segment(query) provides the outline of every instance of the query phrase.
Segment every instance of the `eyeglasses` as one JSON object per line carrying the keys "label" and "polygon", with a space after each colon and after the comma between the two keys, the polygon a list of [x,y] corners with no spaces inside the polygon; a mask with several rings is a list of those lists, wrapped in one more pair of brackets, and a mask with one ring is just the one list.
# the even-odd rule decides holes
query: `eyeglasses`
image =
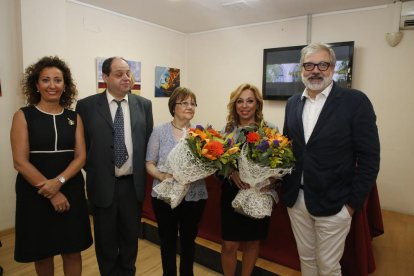
{"label": "eyeglasses", "polygon": [[197,107],[197,104],[196,103],[192,103],[191,101],[191,103],[187,102],[177,102],[174,104],[178,104],[186,108],[190,107],[193,108]]}
{"label": "eyeglasses", "polygon": [[307,63],[303,63],[302,65],[306,72],[307,71],[312,71],[315,67],[315,66],[317,67],[319,71],[327,71],[331,64],[327,62],[321,62],[317,64],[309,62],[305,62]]}

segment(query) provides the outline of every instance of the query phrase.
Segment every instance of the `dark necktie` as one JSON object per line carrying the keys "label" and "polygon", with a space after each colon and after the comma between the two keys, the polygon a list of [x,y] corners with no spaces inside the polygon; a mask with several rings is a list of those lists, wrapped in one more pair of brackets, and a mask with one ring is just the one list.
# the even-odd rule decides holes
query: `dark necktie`
{"label": "dark necktie", "polygon": [[124,123],[123,111],[122,110],[121,103],[123,100],[122,101],[118,101],[114,100],[117,104],[118,105],[115,116],[114,121],[114,149],[115,163],[116,167],[120,168],[126,161],[128,158],[128,154],[127,149],[125,144]]}

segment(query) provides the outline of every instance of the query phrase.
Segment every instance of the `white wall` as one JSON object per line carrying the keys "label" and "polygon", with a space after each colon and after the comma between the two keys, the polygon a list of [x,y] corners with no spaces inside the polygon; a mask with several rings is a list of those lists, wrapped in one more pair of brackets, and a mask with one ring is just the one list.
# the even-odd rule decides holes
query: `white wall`
{"label": "white wall", "polygon": [[66,7],[65,0],[43,0],[39,1],[25,0],[19,0],[21,3],[21,33],[22,47],[23,69],[35,62],[40,58],[44,56],[48,56],[57,55],[62,57],[66,57],[66,38],[65,27],[66,23],[65,10]]}
{"label": "white wall", "polygon": [[172,119],[167,107],[168,98],[154,98],[155,66],[167,66],[181,69],[181,84],[186,86],[187,67],[186,63],[187,43],[187,35],[145,23],[105,11],[68,2],[66,6],[66,22],[67,58],[70,63],[73,75],[78,84],[79,99],[96,92],[96,57],[122,56],[127,59],[141,61],[142,75],[141,95],[152,100],[154,107],[154,119],[156,123]]}
{"label": "white wall", "polygon": [[[392,31],[393,15],[393,7],[378,6],[374,8],[331,14],[314,15],[312,21],[312,41],[330,42],[355,41],[354,69],[353,74],[353,87],[364,91],[372,101],[376,111],[381,143],[381,170],[377,181],[380,195],[380,201],[383,208],[409,214],[414,214],[414,202],[411,197],[414,193],[414,175],[410,172],[413,149],[411,145],[414,140],[414,125],[411,120],[413,116],[414,96],[412,89],[414,51],[414,30],[404,31],[404,37],[401,43],[393,49],[385,42],[385,33]],[[201,122],[205,123],[209,122],[220,128],[225,124],[226,106],[230,92],[243,82],[250,82],[261,88],[263,48],[268,48],[299,45],[306,44],[307,21],[306,17],[260,25],[247,26],[234,29],[226,29],[213,32],[194,34],[189,37],[188,58],[189,84],[198,94],[200,104],[197,110]],[[283,128],[285,101],[265,101],[264,114],[266,119]]]}
{"label": "white wall", "polygon": [[[225,124],[226,106],[230,92],[242,82],[250,82],[261,88],[263,49],[305,44],[307,27],[305,17],[259,25],[245,26],[205,33],[187,35],[113,13],[63,0],[0,0],[0,73],[3,95],[0,99],[0,123],[6,131],[0,132],[0,169],[2,182],[0,186],[0,230],[13,227],[15,207],[14,183],[16,173],[13,169],[9,141],[9,131],[13,114],[21,104],[19,84],[22,69],[44,55],[58,54],[69,63],[78,86],[80,99],[96,92],[96,77],[95,58],[117,55],[142,62],[142,95],[153,101],[155,124],[171,119],[167,106],[167,98],[154,98],[154,73],[156,65],[180,68],[182,85],[190,87],[197,93],[199,106],[194,122],[209,123],[219,129]],[[413,114],[414,94],[410,92],[409,81],[413,72],[411,63],[414,59],[414,31],[404,31],[403,41],[395,49],[385,43],[385,33],[391,31],[393,11],[392,7],[379,7],[374,9],[360,10],[349,13],[326,14],[312,17],[312,41],[332,42],[354,40],[356,47],[355,53],[353,86],[365,92],[373,102],[377,114],[382,148],[381,171],[378,180],[382,208],[414,215],[414,202],[410,199],[414,192],[414,176],[410,172],[411,143],[414,139],[414,129],[410,120]],[[282,127],[285,101],[266,101],[264,113],[268,120]]]}
{"label": "white wall", "polygon": [[[201,123],[211,123],[216,128],[220,129],[224,126],[227,113],[227,105],[230,94],[238,85],[245,82],[255,84],[261,91],[262,83],[263,49],[268,48],[306,44],[306,19],[298,18],[269,24],[221,30],[212,32],[190,35],[188,56],[189,86],[197,93],[199,105],[197,112]],[[264,115],[267,120],[282,128],[285,102],[275,101],[265,101],[264,108]]]}
{"label": "white wall", "polygon": [[9,129],[10,131],[12,117],[17,108],[21,105],[20,89],[19,85],[21,68],[21,63],[19,34],[20,34],[19,28],[18,11],[17,2],[13,0],[0,0],[0,77],[3,95],[0,99],[0,125],[2,130],[0,133],[0,230],[14,226],[15,204],[14,181],[16,175],[13,166],[10,146]]}

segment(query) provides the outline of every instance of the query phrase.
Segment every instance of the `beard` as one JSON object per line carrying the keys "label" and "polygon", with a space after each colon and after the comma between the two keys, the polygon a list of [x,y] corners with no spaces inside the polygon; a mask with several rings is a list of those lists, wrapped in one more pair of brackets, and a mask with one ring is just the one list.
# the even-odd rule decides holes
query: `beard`
{"label": "beard", "polygon": [[302,81],[307,89],[314,91],[323,91],[332,81],[332,74],[328,76],[324,76],[319,73],[315,73],[308,77],[304,77],[303,73],[302,76]]}

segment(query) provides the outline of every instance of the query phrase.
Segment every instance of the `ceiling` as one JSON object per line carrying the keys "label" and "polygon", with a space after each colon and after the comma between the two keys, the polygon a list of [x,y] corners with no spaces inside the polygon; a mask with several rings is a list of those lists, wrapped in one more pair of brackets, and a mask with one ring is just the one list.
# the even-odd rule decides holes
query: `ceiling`
{"label": "ceiling", "polygon": [[363,8],[387,4],[391,4],[396,0],[116,0],[68,0],[70,1],[90,5],[149,22],[184,33],[194,33],[242,25],[258,23],[314,14],[331,12],[343,10]]}

